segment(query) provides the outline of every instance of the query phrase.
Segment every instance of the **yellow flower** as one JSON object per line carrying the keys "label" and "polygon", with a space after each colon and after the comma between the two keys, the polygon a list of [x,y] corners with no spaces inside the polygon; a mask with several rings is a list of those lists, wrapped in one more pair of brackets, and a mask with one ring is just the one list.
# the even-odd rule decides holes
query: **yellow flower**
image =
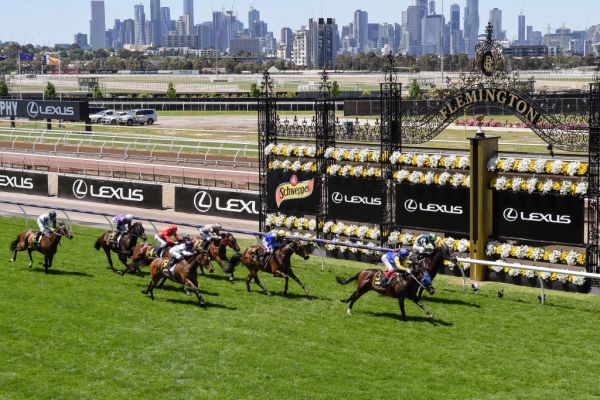
{"label": "yellow flower", "polygon": [[273,162],[269,162],[268,165],[268,169],[272,169],[273,167]]}
{"label": "yellow flower", "polygon": [[501,159],[497,164],[497,170],[504,170],[505,161]]}
{"label": "yellow flower", "polygon": [[513,165],[512,170],[517,171],[519,166],[522,162],[521,160],[516,160],[514,164]]}
{"label": "yellow flower", "polygon": [[544,169],[546,173],[551,173],[552,169],[552,164],[549,162],[547,162]]}
{"label": "yellow flower", "polygon": [[586,164],[582,163],[579,168],[577,172],[578,175],[582,176],[586,174],[588,170],[588,164]]}
{"label": "yellow flower", "polygon": [[505,273],[508,273],[510,270],[511,269],[507,267],[503,269],[504,274]]}
{"label": "yellow flower", "polygon": [[381,177],[381,169],[377,168],[375,171],[375,176],[379,178]]}
{"label": "yellow flower", "polygon": [[413,156],[411,160],[411,164],[416,166],[417,164],[417,157],[415,156]]}
{"label": "yellow flower", "polygon": [[[329,166],[326,168],[326,172],[329,174],[331,171],[331,166]],[[316,165],[315,168],[316,170]]]}
{"label": "yellow flower", "polygon": [[558,274],[556,273],[552,273],[551,277],[550,278],[551,281],[555,281],[558,280]]}
{"label": "yellow flower", "polygon": [[316,172],[317,170],[316,164],[313,164],[311,167],[311,172]]}
{"label": "yellow flower", "polygon": [[580,254],[576,259],[577,264],[580,265],[584,266],[586,263],[586,258],[585,254]]}

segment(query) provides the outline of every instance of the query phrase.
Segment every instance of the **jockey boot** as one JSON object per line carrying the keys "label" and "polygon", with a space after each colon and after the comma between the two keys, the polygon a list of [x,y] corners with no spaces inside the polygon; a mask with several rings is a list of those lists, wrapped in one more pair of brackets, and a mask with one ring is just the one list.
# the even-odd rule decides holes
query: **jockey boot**
{"label": "jockey boot", "polygon": [[41,241],[44,235],[41,231],[37,233],[36,240],[35,239],[36,246],[40,247]]}
{"label": "jockey boot", "polygon": [[177,261],[175,258],[171,258],[168,263],[165,267],[163,271],[163,274],[168,277],[172,277],[173,276],[173,272],[172,270],[175,265]]}

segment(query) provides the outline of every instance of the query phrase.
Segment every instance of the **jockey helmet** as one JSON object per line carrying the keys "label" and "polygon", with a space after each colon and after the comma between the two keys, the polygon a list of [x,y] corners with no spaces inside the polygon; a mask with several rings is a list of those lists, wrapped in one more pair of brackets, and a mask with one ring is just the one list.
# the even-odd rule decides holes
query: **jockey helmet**
{"label": "jockey helmet", "polygon": [[177,232],[177,227],[176,225],[172,225],[168,227],[168,230],[171,231]]}
{"label": "jockey helmet", "polygon": [[187,250],[189,250],[193,249],[193,242],[189,239],[188,238],[185,242],[185,246]]}
{"label": "jockey helmet", "polygon": [[429,236],[429,240],[432,242],[437,242],[438,238],[436,234],[431,233]]}
{"label": "jockey helmet", "polygon": [[131,221],[133,220],[133,216],[131,214],[127,214],[125,217],[125,220]]}
{"label": "jockey helmet", "polygon": [[409,251],[406,249],[403,248],[398,250],[400,257],[405,258],[407,258],[409,255]]}
{"label": "jockey helmet", "polygon": [[53,210],[48,213],[50,214],[48,214],[50,218],[55,219],[57,215],[57,213]]}

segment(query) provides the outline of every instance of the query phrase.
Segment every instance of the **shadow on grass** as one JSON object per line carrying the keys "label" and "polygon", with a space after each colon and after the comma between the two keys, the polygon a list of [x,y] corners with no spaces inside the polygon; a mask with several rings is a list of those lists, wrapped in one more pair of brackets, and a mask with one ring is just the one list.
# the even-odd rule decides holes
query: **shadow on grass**
{"label": "shadow on grass", "polygon": [[234,311],[238,309],[234,307],[229,307],[222,304],[206,302],[206,304],[202,306],[199,306],[198,301],[194,295],[193,299],[165,299],[164,301],[169,303],[186,305],[204,308],[211,309],[209,308],[220,309]]}
{"label": "shadow on grass", "polygon": [[[47,275],[57,275],[72,276],[81,277],[92,278],[95,276],[83,272],[73,271],[69,271],[57,270],[50,268],[48,271]],[[40,273],[45,273],[44,269],[34,268],[28,270],[31,272]]]}
{"label": "shadow on grass", "polygon": [[479,304],[467,302],[462,300],[454,299],[448,299],[440,297],[436,297],[424,296],[422,298],[422,302],[435,303],[451,305],[458,305],[471,307],[478,308],[482,308]]}
{"label": "shadow on grass", "polygon": [[[436,326],[438,325],[447,326],[453,326],[453,323],[434,318],[433,319],[423,316],[416,316],[406,315],[406,322],[426,322]],[[402,322],[400,313],[378,312],[368,311],[363,313],[369,315],[376,317],[384,318],[395,319]]]}
{"label": "shadow on grass", "polygon": [[[175,292],[179,292],[184,293],[184,291],[183,286],[174,284],[168,285],[168,283],[164,283],[166,284],[162,288],[158,287],[154,289],[156,293],[156,291]],[[209,292],[205,290],[204,290],[200,286],[199,290],[202,295],[213,296],[211,297],[216,297],[220,296],[220,293],[213,292]],[[193,291],[190,290],[191,295],[194,296]]]}
{"label": "shadow on grass", "polygon": [[273,297],[278,297],[286,299],[296,299],[309,300],[313,301],[314,300],[331,301],[331,299],[321,297],[308,294],[301,293],[299,294],[293,293],[289,293],[285,296],[283,292],[275,292],[277,293],[273,293]]}

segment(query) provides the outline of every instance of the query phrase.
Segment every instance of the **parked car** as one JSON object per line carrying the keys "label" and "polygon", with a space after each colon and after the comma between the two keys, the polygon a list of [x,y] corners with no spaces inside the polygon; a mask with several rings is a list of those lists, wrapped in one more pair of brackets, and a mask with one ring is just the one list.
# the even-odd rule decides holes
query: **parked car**
{"label": "parked car", "polygon": [[119,117],[127,115],[127,112],[117,112],[112,115],[108,116],[105,116],[100,119],[101,124],[114,125],[118,124],[118,119]]}
{"label": "parked car", "polygon": [[158,118],[155,110],[149,109],[137,109],[130,111],[125,115],[119,117],[118,120],[119,124],[124,125],[130,126],[136,124],[144,125],[146,124],[151,125],[155,123]]}
{"label": "parked car", "polygon": [[90,119],[92,123],[100,123],[102,118],[105,117],[111,116],[116,114],[115,111],[111,110],[104,110],[94,114],[90,114]]}

